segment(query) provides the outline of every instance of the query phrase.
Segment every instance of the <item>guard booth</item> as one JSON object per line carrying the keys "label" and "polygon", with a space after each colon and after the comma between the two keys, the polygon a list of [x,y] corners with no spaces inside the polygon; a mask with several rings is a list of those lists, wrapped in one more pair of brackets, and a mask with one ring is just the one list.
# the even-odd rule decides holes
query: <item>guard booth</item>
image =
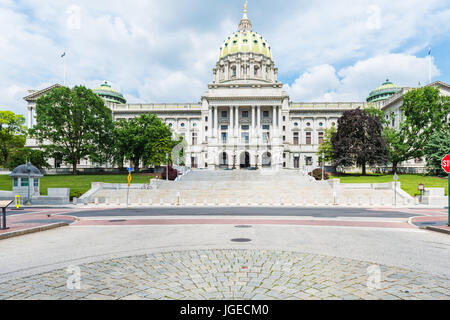
{"label": "guard booth", "polygon": [[18,194],[24,203],[28,199],[28,194],[30,194],[30,198],[36,197],[40,197],[40,180],[43,176],[39,169],[30,163],[18,166],[8,175],[12,178],[13,190],[14,197]]}

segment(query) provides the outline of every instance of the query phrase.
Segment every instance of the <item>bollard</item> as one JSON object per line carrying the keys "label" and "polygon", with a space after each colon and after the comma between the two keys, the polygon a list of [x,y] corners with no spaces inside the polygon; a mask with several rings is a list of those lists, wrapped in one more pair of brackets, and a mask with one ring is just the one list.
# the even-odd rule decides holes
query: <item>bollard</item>
{"label": "bollard", "polygon": [[362,206],[362,198],[360,197],[358,197],[358,206]]}
{"label": "bollard", "polygon": [[120,198],[116,198],[116,205],[119,205],[120,207]]}
{"label": "bollard", "polygon": [[392,197],[392,205],[395,206],[396,206],[396,201],[395,197]]}
{"label": "bollard", "polygon": [[238,197],[236,200],[236,206],[240,206],[240,200]]}
{"label": "bollard", "polygon": [[105,198],[105,205],[109,205],[109,198]]}
{"label": "bollard", "polygon": [[385,198],[381,197],[380,202],[380,206],[384,206],[384,199]]}
{"label": "bollard", "polygon": [[374,205],[373,199],[371,196],[369,200],[369,204],[372,208]]}
{"label": "bollard", "polygon": [[317,198],[315,196],[314,201],[314,206],[317,206],[318,204]]}
{"label": "bollard", "polygon": [[161,197],[160,199],[160,204],[161,206],[164,205],[164,201]]}
{"label": "bollard", "polygon": [[230,199],[228,198],[226,198],[226,205],[229,206],[230,204]]}
{"label": "bollard", "polygon": [[219,205],[219,201],[217,197],[215,200],[215,205],[218,206]]}
{"label": "bollard", "polygon": [[307,201],[305,197],[303,200],[303,205],[306,206],[307,206]]}
{"label": "bollard", "polygon": [[325,200],[325,205],[329,205],[329,200],[327,197]]}
{"label": "bollard", "polygon": [[206,205],[207,207],[207,199],[204,199],[203,203],[205,207]]}
{"label": "bollard", "polygon": [[77,197],[74,197],[73,200],[73,204],[76,205],[77,205],[78,200]]}
{"label": "bollard", "polygon": [[140,205],[141,207],[142,203],[142,198],[138,198],[138,205]]}
{"label": "bollard", "polygon": [[197,201],[196,202],[196,198],[193,198],[192,201],[192,205],[195,206]]}
{"label": "bollard", "polygon": [[282,198],[280,198],[280,205],[283,206],[284,204],[284,202]]}
{"label": "bollard", "polygon": [[84,205],[88,205],[88,200],[86,197],[84,200],[83,198]]}
{"label": "bollard", "polygon": [[150,198],[148,199],[149,203],[149,206],[152,206],[153,203],[152,198]]}

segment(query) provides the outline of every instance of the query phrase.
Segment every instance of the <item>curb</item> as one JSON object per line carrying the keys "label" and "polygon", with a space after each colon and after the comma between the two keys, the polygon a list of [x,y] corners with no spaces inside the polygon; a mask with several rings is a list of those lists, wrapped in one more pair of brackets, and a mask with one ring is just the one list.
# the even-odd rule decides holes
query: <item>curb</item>
{"label": "curb", "polygon": [[450,230],[443,229],[436,227],[430,226],[426,226],[425,229],[428,230],[442,233],[447,234],[449,234],[450,236]]}
{"label": "curb", "polygon": [[18,236],[49,230],[65,226],[68,226],[69,224],[65,222],[59,222],[61,223],[56,223],[27,229],[9,232],[1,234],[0,235],[0,240],[2,240]]}

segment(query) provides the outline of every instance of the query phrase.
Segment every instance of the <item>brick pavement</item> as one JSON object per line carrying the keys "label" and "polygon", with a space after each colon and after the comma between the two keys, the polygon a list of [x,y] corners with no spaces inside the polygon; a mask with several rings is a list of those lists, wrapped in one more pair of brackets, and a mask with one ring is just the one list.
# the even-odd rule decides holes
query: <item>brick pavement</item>
{"label": "brick pavement", "polygon": [[[373,264],[369,262],[297,252],[245,249],[214,250],[177,251],[119,258],[75,266],[71,269],[62,269],[0,283],[0,299],[29,299],[33,300],[50,299],[152,299],[192,299],[196,300],[223,299],[248,300],[255,299],[385,299],[389,300],[406,299],[450,299],[450,279],[440,276],[416,272],[400,268]],[[68,289],[67,285],[75,285],[77,266],[80,272],[80,289]]]}

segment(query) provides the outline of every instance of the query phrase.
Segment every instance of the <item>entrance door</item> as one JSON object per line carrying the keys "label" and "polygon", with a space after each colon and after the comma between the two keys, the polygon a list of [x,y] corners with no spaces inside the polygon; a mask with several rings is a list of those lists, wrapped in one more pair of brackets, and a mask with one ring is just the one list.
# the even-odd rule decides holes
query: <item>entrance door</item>
{"label": "entrance door", "polygon": [[294,168],[298,169],[299,167],[299,157],[294,157]]}
{"label": "entrance door", "polygon": [[240,168],[249,168],[250,166],[250,154],[247,152],[242,152],[240,158]]}

